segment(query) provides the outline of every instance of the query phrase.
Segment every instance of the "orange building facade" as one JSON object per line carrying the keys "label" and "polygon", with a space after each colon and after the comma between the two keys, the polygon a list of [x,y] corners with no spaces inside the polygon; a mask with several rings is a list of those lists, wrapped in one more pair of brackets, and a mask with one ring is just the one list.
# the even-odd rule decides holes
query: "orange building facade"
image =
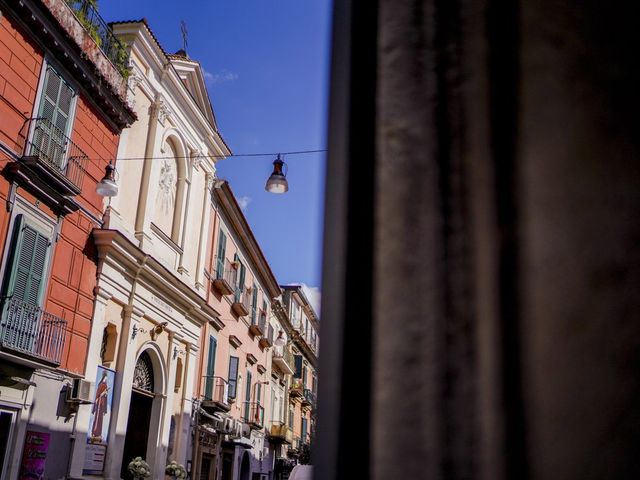
{"label": "orange building facade", "polygon": [[113,56],[117,43],[107,52],[109,30],[101,32],[102,38],[92,38],[80,22],[70,3],[60,0],[31,0],[22,2],[0,1],[0,200],[5,206],[0,210],[1,286],[0,359],[0,478],[9,479],[28,474],[39,474],[47,478],[61,478],[67,474],[67,462],[75,436],[74,418],[80,404],[77,388],[84,372],[95,297],[97,258],[91,235],[92,230],[101,226],[104,201],[95,191],[109,161],[115,159],[121,130],[135,119],[125,100],[126,88],[122,60]]}

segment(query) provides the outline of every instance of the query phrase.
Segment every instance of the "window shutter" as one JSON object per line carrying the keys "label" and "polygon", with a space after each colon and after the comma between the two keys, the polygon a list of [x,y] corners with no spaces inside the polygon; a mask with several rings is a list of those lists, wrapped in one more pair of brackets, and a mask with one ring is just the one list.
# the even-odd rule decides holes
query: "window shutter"
{"label": "window shutter", "polygon": [[31,305],[40,306],[45,269],[49,251],[50,243],[49,239],[25,223],[22,215],[18,215],[15,220],[14,231],[15,246],[11,266],[6,296]]}
{"label": "window shutter", "polygon": [[302,369],[302,378],[303,388],[306,388],[307,378],[307,369],[308,368],[304,367]]}
{"label": "window shutter", "polygon": [[72,106],[75,94],[73,90],[55,70],[52,66],[48,64],[44,79],[38,117],[47,120],[39,124],[40,126],[34,134],[33,144],[35,148],[39,149],[39,154],[47,156],[49,161],[61,168],[64,166],[67,140]]}
{"label": "window shutter", "polygon": [[257,395],[255,401],[259,403],[261,403],[261,390],[262,384],[258,383],[257,386]]}
{"label": "window shutter", "polygon": [[294,377],[297,378],[301,378],[302,374],[302,364],[303,360],[301,355],[295,355],[295,372]]}
{"label": "window shutter", "polygon": [[302,442],[306,443],[307,435],[307,421],[306,417],[302,417],[302,421],[301,430],[302,435],[301,436]]}
{"label": "window shutter", "polygon": [[239,358],[231,355],[229,365],[229,373],[228,377],[229,387],[229,392],[228,394],[229,398],[236,398],[237,389],[237,385],[238,367]]}
{"label": "window shutter", "polygon": [[245,419],[248,421],[250,417],[250,413],[251,391],[251,385],[252,377],[251,373],[248,369],[247,372],[246,388],[245,405]]}
{"label": "window shutter", "polygon": [[256,325],[256,317],[257,301],[258,293],[257,288],[255,284],[253,284],[252,308],[252,318],[251,316],[252,325]]}
{"label": "window shutter", "polygon": [[208,357],[207,366],[207,376],[205,386],[205,395],[207,399],[213,399],[214,377],[213,379],[215,368],[215,358],[217,346],[217,342],[215,336],[210,336],[209,341]]}
{"label": "window shutter", "polygon": [[216,263],[216,278],[220,279],[224,277],[224,265],[226,245],[226,236],[221,228],[219,231],[218,245]]}

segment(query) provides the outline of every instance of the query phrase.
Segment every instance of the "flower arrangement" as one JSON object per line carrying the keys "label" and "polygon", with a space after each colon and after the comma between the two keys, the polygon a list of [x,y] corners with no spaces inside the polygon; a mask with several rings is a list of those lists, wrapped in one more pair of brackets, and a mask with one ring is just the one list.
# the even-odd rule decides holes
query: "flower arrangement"
{"label": "flower arrangement", "polygon": [[166,467],[165,474],[177,480],[186,479],[187,475],[185,467],[181,464],[179,464],[175,461],[171,461]]}
{"label": "flower arrangement", "polygon": [[147,462],[140,457],[136,457],[130,462],[128,466],[128,470],[131,476],[135,479],[143,479],[151,477],[151,472],[150,467]]}

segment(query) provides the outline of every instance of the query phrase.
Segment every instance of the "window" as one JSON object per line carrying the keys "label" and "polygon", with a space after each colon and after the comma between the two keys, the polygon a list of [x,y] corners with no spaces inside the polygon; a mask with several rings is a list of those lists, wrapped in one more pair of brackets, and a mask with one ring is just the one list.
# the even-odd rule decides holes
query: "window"
{"label": "window", "polygon": [[289,409],[289,423],[288,421],[289,427],[292,431],[294,427],[294,411],[293,409]]}
{"label": "window", "polygon": [[246,421],[248,422],[250,418],[251,388],[251,384],[252,378],[251,371],[247,370],[246,390],[245,401],[245,412],[244,416]]}
{"label": "window", "polygon": [[251,321],[252,325],[256,325],[256,315],[258,296],[258,292],[255,283],[253,285],[252,306],[252,312]]}
{"label": "window", "polygon": [[5,301],[4,310],[10,305],[23,305],[40,306],[44,289],[46,268],[50,252],[51,242],[48,236],[44,234],[28,221],[23,214],[18,214],[15,219],[12,238],[11,256],[8,260],[2,291]]}
{"label": "window", "polygon": [[220,279],[224,278],[224,266],[226,246],[226,236],[222,229],[220,229],[218,239],[217,253],[216,262],[216,278]]}
{"label": "window", "polygon": [[0,409],[0,478],[5,478],[5,472],[8,462],[8,457],[12,450],[12,431],[16,416],[13,410]]}
{"label": "window", "polygon": [[53,67],[52,65],[48,64],[43,78],[37,117],[39,118],[37,128],[33,131],[32,150],[31,155],[37,154],[46,159],[61,170],[66,162],[67,137],[70,131],[72,114],[75,107],[75,99],[76,95],[73,89]]}
{"label": "window", "polygon": [[238,280],[234,297],[236,302],[241,302],[241,295],[244,290],[244,286],[245,280],[246,269],[244,265],[240,260],[239,254],[238,256],[237,252],[234,256],[234,261],[239,264],[238,271],[239,271]]}
{"label": "window", "polygon": [[210,401],[213,397],[215,364],[215,358],[217,346],[217,340],[212,334],[209,339],[209,343],[207,365],[205,385],[205,398]]}
{"label": "window", "polygon": [[301,431],[301,441],[304,443],[308,442],[307,441],[307,418],[303,416],[302,418]]}
{"label": "window", "polygon": [[302,361],[303,363],[302,355],[294,355],[295,363],[295,370],[294,377],[297,378],[301,378],[302,376]]}
{"label": "window", "polygon": [[229,366],[228,381],[229,386],[228,389],[228,396],[231,400],[236,398],[237,390],[238,370],[239,358],[234,356],[230,356]]}
{"label": "window", "polygon": [[303,366],[302,371],[302,382],[303,388],[306,388],[307,380],[307,370],[306,366]]}

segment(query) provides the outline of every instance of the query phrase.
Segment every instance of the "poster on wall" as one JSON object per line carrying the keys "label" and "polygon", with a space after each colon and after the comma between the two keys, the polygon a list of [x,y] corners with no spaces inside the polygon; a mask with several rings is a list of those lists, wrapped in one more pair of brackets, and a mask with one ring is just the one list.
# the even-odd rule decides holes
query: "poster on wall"
{"label": "poster on wall", "polygon": [[47,452],[49,445],[50,434],[41,432],[27,431],[26,434],[19,480],[40,480],[44,479],[45,465]]}
{"label": "poster on wall", "polygon": [[84,475],[97,474],[101,474],[104,468],[104,462],[106,447],[108,441],[115,377],[115,371],[99,366],[98,366],[95,385],[95,393],[89,421],[87,436],[87,448],[85,452],[85,459],[83,471]]}

